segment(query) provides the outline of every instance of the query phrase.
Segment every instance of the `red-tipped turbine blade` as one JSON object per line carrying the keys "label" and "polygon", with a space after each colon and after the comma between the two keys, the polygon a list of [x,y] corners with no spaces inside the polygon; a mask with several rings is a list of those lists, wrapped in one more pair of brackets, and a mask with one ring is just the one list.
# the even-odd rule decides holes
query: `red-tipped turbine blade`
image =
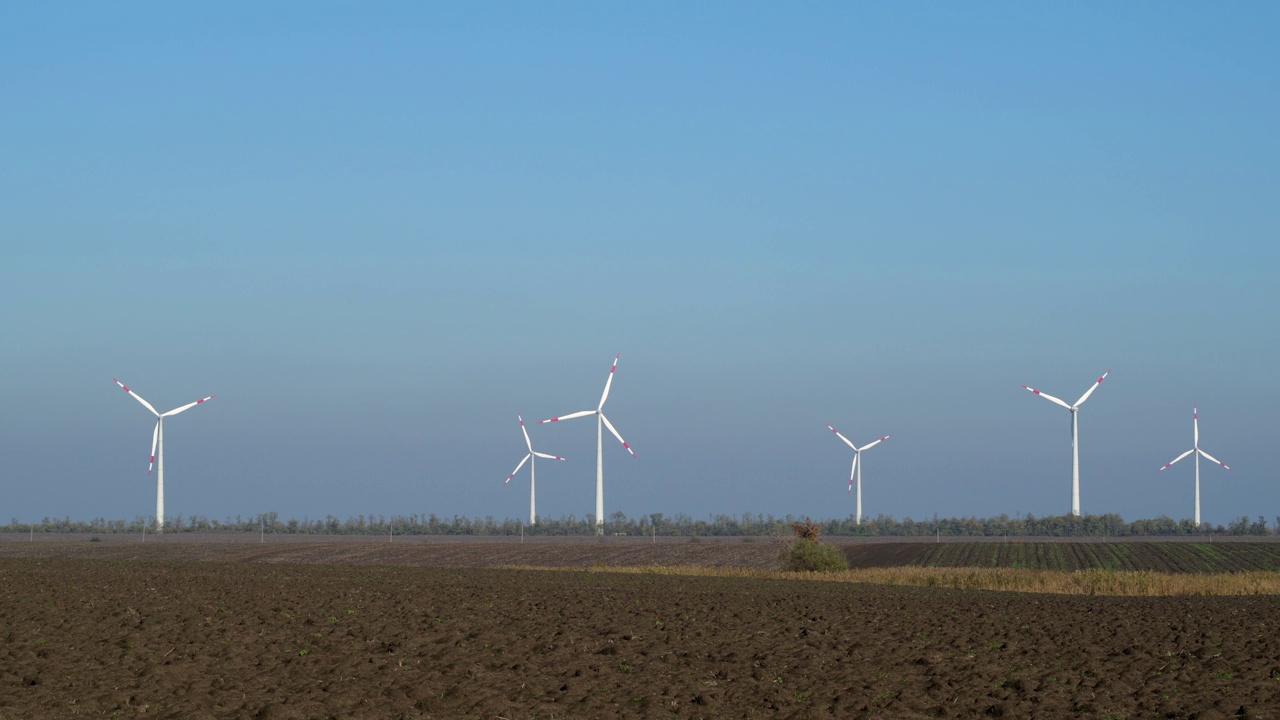
{"label": "red-tipped turbine blade", "polygon": [[1162,467],[1158,469],[1158,473],[1168,468],[1195,452],[1194,448],[1185,452],[1179,456]]}
{"label": "red-tipped turbine blade", "polygon": [[597,414],[597,411],[582,411],[558,417],[538,421],[538,424],[544,424],[593,415]]}
{"label": "red-tipped turbine blade", "polygon": [[165,417],[174,416],[216,397],[216,395],[211,395],[167,412],[162,415]]}
{"label": "red-tipped turbine blade", "polygon": [[856,451],[859,449],[849,440],[830,425],[828,423],[827,427],[839,438],[852,449]]}
{"label": "red-tipped turbine blade", "polygon": [[1202,450],[1198,450],[1199,453],[1208,460],[1212,462],[1216,463],[1226,469],[1231,470],[1231,468],[1224,463],[1218,460],[1206,452]]}
{"label": "red-tipped turbine blade", "polygon": [[620,357],[620,352],[615,358],[612,366],[600,401],[598,406],[598,410],[601,410],[607,399],[616,370],[617,364]]}
{"label": "red-tipped turbine blade", "polygon": [[508,484],[515,476],[527,461],[529,461],[532,456],[532,452],[531,454],[525,456],[516,467],[504,483],[504,485]]}
{"label": "red-tipped turbine blade", "polygon": [[155,415],[159,417],[160,413],[149,403],[117,379],[113,378],[117,385]]}
{"label": "red-tipped turbine blade", "polygon": [[158,420],[154,430],[153,431],[153,443],[151,451],[149,468],[148,469],[148,476],[150,476],[154,467],[156,458],[156,453],[158,441],[158,436],[160,429],[160,421]]}
{"label": "red-tipped turbine blade", "polygon": [[1022,385],[1023,388],[1036,395],[1044,398],[1067,409],[1071,409],[1071,406],[1060,399],[1025,385]]}
{"label": "red-tipped turbine blade", "polygon": [[1078,407],[1084,403],[1096,389],[1097,389],[1110,373],[1110,369],[1108,369],[1080,398],[1074,406]]}
{"label": "red-tipped turbine blade", "polygon": [[621,436],[618,432],[605,416],[601,412],[600,417],[604,424],[630,454],[634,458],[638,459],[636,455],[625,440]]}
{"label": "red-tipped turbine blade", "polygon": [[889,439],[892,435],[886,435],[861,448],[858,448],[859,452],[867,450]]}
{"label": "red-tipped turbine blade", "polygon": [[528,448],[531,453],[533,452],[530,438],[521,416],[518,413],[518,420]]}

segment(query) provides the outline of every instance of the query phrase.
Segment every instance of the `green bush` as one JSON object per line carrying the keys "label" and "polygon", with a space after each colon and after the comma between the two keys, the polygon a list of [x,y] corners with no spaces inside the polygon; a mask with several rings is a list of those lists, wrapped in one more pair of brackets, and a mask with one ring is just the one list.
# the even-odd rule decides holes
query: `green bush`
{"label": "green bush", "polygon": [[844,554],[836,548],[814,540],[798,539],[788,545],[784,550],[782,558],[782,569],[786,571],[809,572],[830,572],[848,570],[848,564]]}

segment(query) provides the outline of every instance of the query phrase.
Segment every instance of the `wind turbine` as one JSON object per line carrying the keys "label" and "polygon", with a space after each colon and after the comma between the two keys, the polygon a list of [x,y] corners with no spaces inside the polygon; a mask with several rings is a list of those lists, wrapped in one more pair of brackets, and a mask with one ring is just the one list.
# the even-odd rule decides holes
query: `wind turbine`
{"label": "wind turbine", "polygon": [[861,452],[869,449],[889,439],[891,435],[884,436],[860,448],[855,445],[829,424],[826,426],[838,437],[854,450],[854,458],[851,470],[849,493],[853,490],[856,478],[857,491],[856,508],[856,524],[860,525],[862,514],[862,499],[861,468],[859,461]]}
{"label": "wind turbine", "polygon": [[541,424],[595,415],[598,419],[597,448],[596,516],[597,533],[602,535],[604,522],[603,485],[603,428],[607,427],[627,451],[636,459],[635,453],[614,427],[603,413],[603,408],[608,396],[620,354],[615,356],[601,399],[596,410],[588,410],[540,421]]}
{"label": "wind turbine", "polygon": [[1078,422],[1078,410],[1109,374],[1110,370],[1107,370],[1080,398],[1074,405],[1069,405],[1060,399],[1024,385],[1023,388],[1060,406],[1071,411],[1072,433],[1073,467],[1072,504],[1072,516],[1080,517],[1079,488]]}
{"label": "wind turbine", "polygon": [[536,474],[536,458],[541,458],[565,461],[565,458],[537,452],[533,450],[530,438],[520,415],[517,415],[529,453],[523,458],[504,483],[504,485],[508,484],[520,470],[526,462],[530,462],[531,472],[530,519],[530,526],[536,524],[536,509],[535,496]]}
{"label": "wind turbine", "polygon": [[1230,471],[1231,468],[1199,448],[1198,442],[1199,438],[1198,427],[1198,409],[1193,405],[1193,447],[1159,469],[1159,473],[1195,452],[1195,524],[1198,528],[1201,524],[1200,501],[1200,455]]}
{"label": "wind turbine", "polygon": [[139,402],[158,419],[153,432],[153,443],[148,473],[149,477],[154,466],[157,474],[157,500],[156,523],[158,531],[163,528],[164,520],[164,482],[163,443],[163,422],[164,418],[176,415],[216,397],[212,395],[177,408],[164,413],[157,412],[153,406],[117,379],[112,379],[127,393]]}

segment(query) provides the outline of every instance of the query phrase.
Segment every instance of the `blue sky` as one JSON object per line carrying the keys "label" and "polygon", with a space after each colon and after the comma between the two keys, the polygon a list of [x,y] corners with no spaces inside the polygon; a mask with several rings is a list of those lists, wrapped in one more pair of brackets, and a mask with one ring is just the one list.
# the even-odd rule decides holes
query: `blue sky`
{"label": "blue sky", "polygon": [[[595,407],[614,354],[622,354],[607,413],[640,457],[605,444],[606,513],[850,515],[847,449],[823,427],[829,422],[860,444],[890,432],[894,439],[864,455],[864,512],[897,516],[1059,514],[1070,509],[1070,414],[1019,389],[1022,382],[1073,402],[1108,367],[1114,373],[1081,411],[1082,510],[1190,517],[1193,473],[1186,463],[1157,476],[1155,469],[1191,446],[1190,405],[1201,406],[1202,446],[1235,469],[1203,469],[1204,520],[1280,514],[1280,493],[1267,447],[1280,415],[1276,197],[1280,197],[1280,59],[1270,36],[1280,13],[1272,4],[884,4],[656,3],[627,7],[584,4],[227,4],[214,8],[82,5],[6,7],[0,17],[0,361],[1,518],[150,516],[149,415],[110,382],[117,376],[162,410],[217,392],[219,398],[166,424],[166,514],[306,516],[427,513],[524,517],[528,480],[501,485],[524,451],[515,414],[533,420]],[[539,512],[556,517],[594,512],[594,430],[585,421],[530,428],[536,446],[570,461],[539,467]]]}

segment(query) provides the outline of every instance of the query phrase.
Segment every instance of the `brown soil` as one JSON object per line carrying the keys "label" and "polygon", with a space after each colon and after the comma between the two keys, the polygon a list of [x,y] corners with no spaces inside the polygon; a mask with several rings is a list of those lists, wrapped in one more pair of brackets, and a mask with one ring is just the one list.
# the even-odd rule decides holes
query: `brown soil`
{"label": "brown soil", "polygon": [[[34,543],[19,535],[0,535],[0,557],[59,557],[91,559],[158,559],[204,561],[457,567],[565,567],[678,565],[721,568],[778,569],[781,538],[658,538],[656,542],[639,537],[531,537],[524,543],[517,537],[469,538],[401,535],[393,539],[364,536],[267,536],[262,544],[257,534],[174,534],[142,540],[139,535],[70,535],[38,536]],[[1088,568],[1176,573],[1208,573],[1280,570],[1280,542],[1196,542],[1176,541],[1078,542],[1020,539],[998,542],[941,542],[824,538],[844,552],[850,568],[917,567],[1000,567],[1074,571]]]}
{"label": "brown soil", "polygon": [[945,543],[897,542],[845,544],[843,548],[851,567],[999,567],[1073,571],[1087,569],[1150,571],[1169,573],[1213,573],[1280,570],[1280,544],[1272,542],[1126,542],[1116,543],[1094,542],[1048,542],[1036,540],[998,543]]}
{"label": "brown soil", "polygon": [[0,718],[64,717],[257,718],[643,718],[1072,717],[1280,717],[1280,604],[1273,598],[1090,598],[864,586],[819,582],[528,570],[278,562],[289,554],[349,562],[333,545],[266,547],[276,554],[250,556],[245,546],[187,549],[155,542],[144,560],[110,559],[133,548],[124,543],[61,544],[64,556],[88,552],[96,557],[59,557],[47,544],[38,557],[22,557],[6,546],[0,564]]}
{"label": "brown soil", "polygon": [[138,536],[103,536],[99,543],[82,536],[69,540],[36,542],[0,541],[0,558],[62,558],[132,560],[164,560],[268,563],[456,567],[567,567],[672,565],[777,569],[780,547],[779,540],[734,538],[715,541],[660,539],[656,544],[637,538],[539,538],[522,544],[518,538],[495,538],[468,542],[435,538],[397,538],[393,543],[384,538],[355,537],[336,540],[330,537],[306,541],[268,537],[265,543],[241,535],[205,543],[180,534],[140,541]]}

